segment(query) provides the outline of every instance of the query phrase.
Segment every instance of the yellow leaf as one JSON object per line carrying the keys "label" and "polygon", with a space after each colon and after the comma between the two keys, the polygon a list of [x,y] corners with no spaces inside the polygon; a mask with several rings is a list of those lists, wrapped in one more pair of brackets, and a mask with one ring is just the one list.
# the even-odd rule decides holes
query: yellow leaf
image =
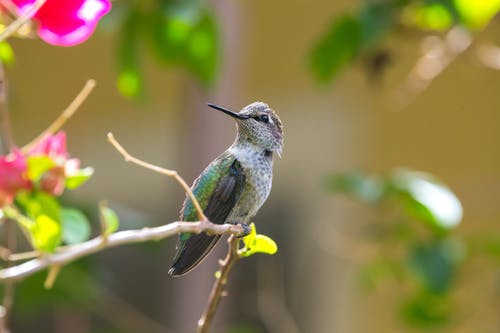
{"label": "yellow leaf", "polygon": [[30,228],[30,231],[33,244],[35,248],[44,252],[53,252],[58,245],[60,244],[61,240],[62,231],[59,223],[58,223],[47,215],[42,214],[36,217],[35,222]]}
{"label": "yellow leaf", "polygon": [[255,241],[255,245],[253,249],[256,252],[268,254],[272,255],[276,253],[278,249],[277,244],[269,237],[265,235],[259,235],[261,234],[257,235]]}
{"label": "yellow leaf", "polygon": [[455,6],[467,25],[468,26],[474,29],[482,29],[496,14],[500,9],[500,0],[455,0]]}

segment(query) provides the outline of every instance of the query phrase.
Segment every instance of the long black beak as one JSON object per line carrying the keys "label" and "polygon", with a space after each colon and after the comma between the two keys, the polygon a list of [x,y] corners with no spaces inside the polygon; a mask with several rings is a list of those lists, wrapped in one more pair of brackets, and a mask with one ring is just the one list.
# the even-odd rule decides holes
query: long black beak
{"label": "long black beak", "polygon": [[211,103],[207,103],[208,106],[215,109],[223,112],[231,116],[231,117],[244,120],[250,118],[250,116],[248,115],[243,115],[225,108]]}

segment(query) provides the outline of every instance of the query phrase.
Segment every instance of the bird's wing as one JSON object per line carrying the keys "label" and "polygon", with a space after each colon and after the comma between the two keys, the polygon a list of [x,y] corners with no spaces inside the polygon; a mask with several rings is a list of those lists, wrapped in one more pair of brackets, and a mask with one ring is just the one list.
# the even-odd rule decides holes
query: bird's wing
{"label": "bird's wing", "polygon": [[[193,192],[202,207],[207,218],[214,223],[221,224],[225,223],[228,216],[240,197],[245,183],[245,177],[242,166],[233,155],[227,153],[222,155],[207,167],[193,185]],[[184,274],[192,269],[207,256],[210,251],[215,245],[221,236],[217,235],[209,236],[204,233],[195,234],[182,233],[179,237],[177,247],[177,251],[171,267],[169,271],[170,274],[176,276]],[[194,206],[189,198],[186,198],[181,213],[181,220],[188,221],[196,221],[198,218]]]}

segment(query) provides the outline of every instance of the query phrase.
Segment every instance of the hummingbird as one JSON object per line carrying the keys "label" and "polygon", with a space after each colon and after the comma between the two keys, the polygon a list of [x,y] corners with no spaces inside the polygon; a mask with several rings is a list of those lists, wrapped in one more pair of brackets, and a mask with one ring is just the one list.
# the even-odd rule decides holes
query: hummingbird
{"label": "hummingbird", "polygon": [[[270,194],[272,183],[274,153],[281,156],[283,144],[283,131],[281,121],[276,113],[266,104],[262,102],[255,102],[246,106],[238,112],[213,104],[209,103],[209,107],[222,112],[236,120],[237,134],[236,139],[230,147],[211,162],[194,182],[191,188],[205,214],[210,221],[217,224],[231,223],[247,226]],[[198,265],[209,253],[220,239],[222,235],[208,235],[204,233],[197,234],[181,233],[178,239],[175,256],[168,274],[174,276],[180,276],[186,274]],[[198,217],[192,201],[186,195],[180,215],[180,221],[196,221]]]}

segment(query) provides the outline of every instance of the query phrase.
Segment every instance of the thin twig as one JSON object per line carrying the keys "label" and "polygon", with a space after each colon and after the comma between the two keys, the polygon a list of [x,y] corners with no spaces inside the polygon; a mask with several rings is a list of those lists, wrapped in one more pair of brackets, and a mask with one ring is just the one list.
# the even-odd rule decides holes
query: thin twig
{"label": "thin twig", "polygon": [[22,151],[25,152],[29,151],[34,145],[46,136],[54,133],[58,131],[74,114],[89,95],[95,86],[97,81],[90,79],[86,81],[84,86],[77,96],[73,100],[67,108],[39,135],[29,143],[23,147],[22,146]]}
{"label": "thin twig", "polygon": [[208,220],[204,214],[202,209],[198,201],[194,195],[191,189],[187,184],[182,177],[180,177],[177,171],[163,168],[157,166],[146,162],[135,157],[129,154],[118,142],[114,137],[112,133],[108,133],[107,136],[108,140],[123,157],[126,162],[130,162],[151,170],[168,176],[174,178],[181,186],[187,194],[191,200],[197,212],[198,218],[201,222],[202,221]]}
{"label": "thin twig", "polygon": [[399,86],[395,96],[397,110],[401,110],[409,105],[414,99],[425,91],[436,78],[440,75],[463,53],[470,47],[473,42],[473,36],[465,28],[454,26],[446,35],[444,39],[434,36],[426,37],[423,41],[424,54],[419,58],[409,73],[404,83]]}
{"label": "thin twig", "polygon": [[105,201],[100,201],[99,204],[99,217],[100,227],[100,231],[102,242],[103,244],[107,243],[108,238],[106,220],[104,215],[104,211],[107,207],[107,202]]}
{"label": "thin twig", "polygon": [[107,243],[103,244],[100,236],[79,244],[70,247],[63,251],[42,256],[14,266],[0,270],[0,282],[5,283],[9,281],[16,281],[27,277],[50,266],[62,266],[78,259],[101,251],[105,249],[133,243],[140,243],[148,241],[156,241],[177,235],[179,233],[197,233],[206,232],[212,234],[224,234],[241,235],[244,231],[243,227],[239,225],[225,224],[221,225],[206,221],[189,222],[177,221],[162,226],[151,228],[146,228],[135,230],[120,231],[109,235]]}
{"label": "thin twig", "polygon": [[14,21],[7,26],[0,34],[0,42],[8,38],[14,33],[24,24],[31,19],[36,12],[43,6],[46,0],[36,0],[34,4],[26,11],[22,14]]}
{"label": "thin twig", "polygon": [[226,285],[229,274],[234,264],[239,258],[238,252],[239,239],[233,235],[228,240],[228,252],[226,258],[222,261],[220,261],[220,274],[217,273],[215,281],[206,307],[201,317],[198,322],[198,333],[208,333],[221,298],[224,294],[224,289]]}
{"label": "thin twig", "polygon": [[17,261],[21,261],[25,260],[32,259],[39,256],[40,252],[35,250],[31,251],[16,253],[12,253],[12,251],[4,247],[0,247],[0,258],[5,261],[10,261],[12,262]]}
{"label": "thin twig", "polygon": [[44,284],[45,289],[50,289],[52,288],[57,277],[61,269],[61,266],[59,265],[54,265],[49,268],[48,274]]}

